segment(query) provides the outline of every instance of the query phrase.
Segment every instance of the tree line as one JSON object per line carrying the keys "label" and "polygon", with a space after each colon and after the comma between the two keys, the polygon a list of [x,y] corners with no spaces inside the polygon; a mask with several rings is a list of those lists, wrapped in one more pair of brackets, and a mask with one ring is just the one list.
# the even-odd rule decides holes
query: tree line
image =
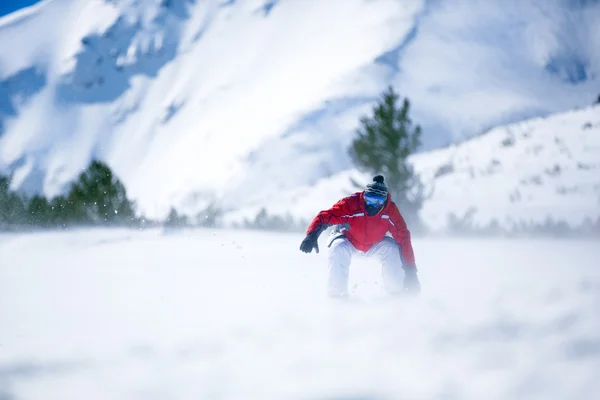
{"label": "tree line", "polygon": [[135,203],[128,198],[126,190],[124,186],[107,165],[99,161],[92,161],[86,170],[81,173],[71,185],[67,193],[48,199],[44,195],[25,196],[10,189],[11,178],[7,176],[0,176],[0,229],[9,229],[19,227],[57,228],[81,225],[103,225],[107,226],[124,225],[135,225],[140,223],[141,219],[136,216]]}

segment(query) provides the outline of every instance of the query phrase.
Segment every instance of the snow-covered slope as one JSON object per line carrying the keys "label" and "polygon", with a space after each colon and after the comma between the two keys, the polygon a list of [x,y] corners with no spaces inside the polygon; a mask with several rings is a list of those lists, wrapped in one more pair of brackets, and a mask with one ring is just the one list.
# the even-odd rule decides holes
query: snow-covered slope
{"label": "snow-covered slope", "polygon": [[37,5],[0,19],[0,172],[16,172],[15,187],[31,191],[43,190],[49,197],[58,193],[95,157],[110,163],[144,214],[162,218],[173,205],[192,214],[216,197],[224,208],[253,205],[257,200],[268,201],[270,194],[320,184],[321,180],[351,167],[345,150],[358,119],[389,82],[413,100],[415,120],[424,125],[428,147],[473,135],[486,127],[525,116],[544,114],[587,104],[597,95],[600,52],[599,2],[537,1],[474,5],[470,0],[448,3],[431,1],[301,0],[45,0]]}
{"label": "snow-covered slope", "polygon": [[[524,224],[542,225],[548,221],[568,223],[571,227],[581,227],[589,222],[596,223],[600,217],[600,104],[543,118],[537,118],[495,128],[475,138],[441,149],[415,155],[410,160],[431,195],[424,205],[420,215],[432,231],[444,231],[451,216],[473,227],[485,228],[496,223],[501,227],[512,228]],[[305,219],[311,219],[318,210],[329,207],[339,198],[356,190],[351,183],[351,179],[362,184],[368,183],[371,177],[349,170],[322,180],[315,186],[298,188],[280,194],[270,193],[267,202],[257,200],[249,210],[241,210],[238,215],[252,215],[263,205],[274,213],[283,215],[290,213]]]}
{"label": "snow-covered slope", "polygon": [[164,237],[153,231],[96,230],[0,236],[0,398],[25,400],[238,399],[264,400],[299,399],[339,399],[500,400],[563,399],[596,400],[600,397],[600,314],[597,307],[600,301],[600,248],[595,241],[534,240],[452,240],[416,239],[414,243],[423,290],[417,299],[385,299],[378,260],[353,259],[349,285],[358,302],[342,303],[326,299],[327,253],[305,255],[297,249],[303,235],[219,230],[208,230]]}
{"label": "snow-covered slope", "polygon": [[414,157],[415,169],[435,192],[425,204],[422,215],[432,229],[444,228],[451,213],[476,227],[487,227],[495,222],[502,226],[509,228],[525,223],[543,225],[546,221],[565,222],[574,227],[600,221],[600,105],[584,109],[555,115],[548,118],[538,118],[494,129],[481,136],[451,147]]}

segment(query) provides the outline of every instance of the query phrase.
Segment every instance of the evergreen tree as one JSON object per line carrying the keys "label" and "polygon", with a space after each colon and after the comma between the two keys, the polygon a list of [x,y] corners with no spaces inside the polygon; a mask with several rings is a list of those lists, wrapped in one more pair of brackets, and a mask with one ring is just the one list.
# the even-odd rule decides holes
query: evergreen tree
{"label": "evergreen tree", "polygon": [[65,226],[69,223],[75,221],[69,211],[70,211],[67,207],[67,199],[63,196],[55,196],[49,203],[49,207],[47,215],[48,225],[51,226]]}
{"label": "evergreen tree", "polygon": [[31,199],[27,205],[27,218],[26,220],[29,225],[47,227],[50,223],[50,205],[46,198],[42,196],[36,195]]}
{"label": "evergreen tree", "polygon": [[218,208],[216,200],[208,204],[205,209],[199,212],[196,217],[196,221],[199,226],[206,227],[215,227],[220,226],[223,214],[222,210]]}
{"label": "evergreen tree", "polygon": [[9,198],[10,192],[9,188],[10,184],[10,180],[4,176],[0,176],[0,226],[9,224],[8,218],[9,210]]}
{"label": "evergreen tree", "polygon": [[11,179],[8,177],[0,176],[0,224],[5,225],[23,224],[26,218],[25,199],[24,199],[16,193],[10,190],[10,185]]}
{"label": "evergreen tree", "polygon": [[129,200],[124,186],[114,175],[107,165],[98,161],[93,161],[87,170],[83,172],[72,186],[63,205],[62,211],[66,220],[86,224],[118,224],[130,222],[135,219],[134,204]]}
{"label": "evergreen tree", "polygon": [[165,220],[164,225],[165,227],[176,228],[180,228],[184,227],[188,225],[188,221],[186,216],[184,215],[179,215],[179,214],[174,207],[172,207],[169,214]]}
{"label": "evergreen tree", "polygon": [[409,100],[405,98],[399,106],[399,96],[391,85],[372,110],[372,115],[361,117],[357,135],[350,148],[349,154],[358,169],[373,175],[380,174],[384,176],[392,197],[411,228],[415,230],[422,228],[418,215],[420,209],[425,198],[423,185],[411,166],[407,161],[408,157],[421,145],[421,127],[414,124],[409,116],[410,106]]}

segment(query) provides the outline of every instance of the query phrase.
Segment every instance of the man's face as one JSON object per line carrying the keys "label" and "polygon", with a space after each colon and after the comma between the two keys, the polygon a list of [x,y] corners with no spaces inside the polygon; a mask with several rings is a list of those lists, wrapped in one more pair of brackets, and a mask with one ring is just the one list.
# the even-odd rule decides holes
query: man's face
{"label": "man's face", "polygon": [[383,196],[377,195],[373,193],[369,193],[365,192],[363,196],[367,213],[371,216],[375,215],[382,209],[386,202],[387,198]]}

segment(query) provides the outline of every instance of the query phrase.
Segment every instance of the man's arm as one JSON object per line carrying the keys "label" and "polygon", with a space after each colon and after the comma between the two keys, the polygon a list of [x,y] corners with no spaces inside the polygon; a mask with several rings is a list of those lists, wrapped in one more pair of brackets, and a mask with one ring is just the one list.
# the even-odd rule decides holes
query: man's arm
{"label": "man's arm", "polygon": [[389,224],[389,230],[393,237],[400,246],[402,258],[404,263],[404,268],[416,268],[416,264],[415,257],[411,241],[411,235],[403,218],[395,203],[390,213]]}
{"label": "man's arm", "polygon": [[352,215],[357,213],[352,213],[354,207],[352,207],[351,197],[347,197],[336,202],[329,210],[324,210],[318,213],[309,226],[306,233],[306,237],[302,242],[300,246],[300,250],[306,253],[311,253],[313,248],[319,253],[318,242],[318,237],[328,226],[346,223]]}
{"label": "man's arm", "polygon": [[332,225],[342,224],[348,222],[352,215],[354,215],[361,210],[353,210],[350,203],[351,197],[346,197],[337,202],[329,209],[320,211],[311,223],[307,229],[306,235],[314,234],[318,237],[325,229]]}

